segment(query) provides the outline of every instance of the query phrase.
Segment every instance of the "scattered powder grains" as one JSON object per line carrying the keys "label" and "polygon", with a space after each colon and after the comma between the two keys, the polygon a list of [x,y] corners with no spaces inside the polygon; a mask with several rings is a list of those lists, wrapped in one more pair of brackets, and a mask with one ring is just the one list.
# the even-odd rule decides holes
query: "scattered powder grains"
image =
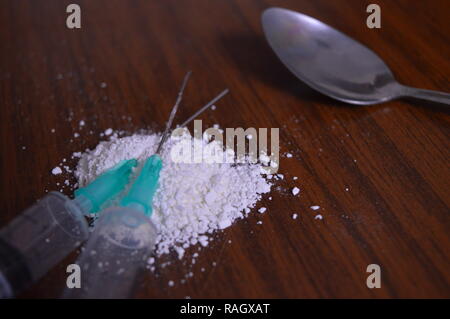
{"label": "scattered powder grains", "polygon": [[[164,164],[160,177],[159,186],[154,199],[152,220],[158,230],[157,245],[154,256],[147,259],[147,268],[154,272],[157,267],[164,268],[171,263],[163,263],[156,265],[156,258],[175,250],[180,260],[184,257],[186,249],[194,245],[198,245],[195,249],[199,251],[211,243],[215,231],[228,228],[239,219],[246,218],[261,199],[263,194],[269,193],[273,188],[273,181],[286,181],[289,175],[278,174],[266,176],[261,168],[270,161],[269,157],[260,157],[262,164],[252,164],[248,162],[236,164],[230,163],[214,163],[215,158],[226,156],[222,145],[214,141],[192,139],[189,135],[179,137],[171,137],[164,146],[162,156]],[[111,127],[99,135],[108,137],[110,141],[102,141],[95,149],[72,153],[71,160],[78,160],[78,165],[74,172],[78,182],[73,187],[84,186],[105,171],[125,159],[136,158],[140,163],[132,174],[130,182],[125,190],[106,205],[115,205],[127,192],[132,183],[139,173],[146,158],[154,154],[161,136],[157,134],[135,134],[131,136],[119,138]],[[187,159],[193,157],[198,160],[198,154],[184,154],[177,151],[186,143],[193,143],[194,149],[199,147],[204,150],[200,154],[201,160],[188,163]],[[68,173],[72,172],[67,165],[60,163],[50,171],[54,175],[63,174],[63,169]],[[300,195],[300,188],[296,187],[290,189],[277,186],[277,190],[290,192],[294,196]],[[198,252],[189,257],[193,266],[198,260]],[[78,131],[83,132],[86,122],[81,119]],[[187,278],[194,277],[190,271],[179,283],[184,284]],[[267,207],[261,207],[256,211],[262,214],[267,212]],[[318,213],[313,219],[321,221],[324,217]],[[166,283],[170,287],[175,287],[175,281],[170,280]],[[299,214],[294,213],[290,216],[294,220],[299,219]],[[319,210],[320,206],[309,206],[314,211]],[[69,187],[69,180],[65,179],[62,184]],[[295,156],[290,153],[285,153],[287,159]],[[262,225],[264,221],[258,220],[255,225]],[[106,83],[102,82],[99,87],[106,88]],[[80,137],[80,133],[76,132],[74,138]],[[85,133],[93,136],[93,130]],[[292,180],[297,181],[298,177],[293,175]],[[344,185],[347,192],[350,188]],[[55,133],[54,127],[50,132]],[[213,261],[212,266],[218,265]],[[201,272],[207,271],[202,267]],[[246,138],[253,139],[251,135]]]}
{"label": "scattered powder grains", "polygon": [[60,167],[58,166],[54,167],[52,170],[52,174],[54,175],[58,175],[62,173],[62,171]]}
{"label": "scattered powder grains", "polygon": [[[268,165],[261,157],[261,163],[253,164],[248,161],[240,164],[217,162],[217,158],[224,158],[226,153],[220,143],[203,139],[196,139],[186,136],[171,137],[166,143],[161,154],[164,163],[159,182],[159,187],[153,200],[153,211],[152,220],[158,230],[157,244],[154,257],[147,259],[147,269],[155,270],[156,258],[175,250],[180,260],[185,256],[185,250],[191,246],[198,245],[198,250],[209,245],[212,240],[214,232],[227,228],[240,219],[246,218],[264,195],[270,192],[274,182],[285,180],[284,174],[266,175],[261,165]],[[74,172],[77,182],[73,187],[84,186],[108,169],[125,159],[137,158],[139,164],[135,169],[125,190],[104,206],[116,205],[126,193],[139,173],[145,160],[154,153],[160,140],[160,134],[135,134],[131,136],[119,138],[112,128],[107,128],[100,136],[107,136],[110,140],[101,142],[92,150],[72,153],[71,159],[79,160]],[[73,172],[61,163],[50,171],[55,175],[62,174],[64,169],[68,172]],[[194,154],[180,152],[187,143],[192,146]],[[290,190],[293,196],[299,195],[300,190],[297,186]],[[78,124],[80,131],[87,124],[82,119]],[[262,214],[267,212],[267,207],[261,207],[256,211]],[[198,252],[192,256],[192,265],[196,263]],[[167,286],[172,287],[176,284],[170,279]],[[298,219],[298,213],[291,214],[293,220]],[[314,219],[323,219],[322,215],[316,215]],[[294,156],[290,153],[286,153],[287,159]],[[287,190],[279,186],[275,189],[282,191]],[[262,226],[263,222],[260,220],[255,223]],[[68,186],[69,181],[65,179],[64,185]],[[195,154],[195,149],[204,151]],[[320,206],[311,206],[316,211]],[[79,137],[80,133],[74,133],[74,137]],[[292,180],[298,180],[295,175]],[[162,268],[166,265],[161,263]]]}

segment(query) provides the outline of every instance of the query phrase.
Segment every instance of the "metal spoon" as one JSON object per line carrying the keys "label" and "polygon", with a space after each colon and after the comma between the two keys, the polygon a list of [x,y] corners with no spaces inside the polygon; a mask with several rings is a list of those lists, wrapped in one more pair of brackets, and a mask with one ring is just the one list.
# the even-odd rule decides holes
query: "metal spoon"
{"label": "metal spoon", "polygon": [[360,43],[331,27],[309,16],[289,10],[274,7],[265,10],[262,16],[263,29],[269,44],[287,68],[309,86],[322,93],[338,100],[353,104],[368,105],[380,103],[403,97],[412,97],[450,105],[450,94],[440,92],[414,88],[402,85],[395,80],[394,76],[384,61],[372,51]]}

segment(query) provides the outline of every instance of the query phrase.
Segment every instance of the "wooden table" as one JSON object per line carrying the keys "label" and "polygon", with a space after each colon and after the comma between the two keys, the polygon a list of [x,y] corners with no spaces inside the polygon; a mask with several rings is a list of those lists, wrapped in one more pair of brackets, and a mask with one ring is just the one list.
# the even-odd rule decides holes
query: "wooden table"
{"label": "wooden table", "polygon": [[[449,3],[445,0],[416,1],[302,0],[173,0],[19,1],[2,1],[0,39],[1,153],[0,224],[4,225],[43,195],[71,176],[53,176],[49,170],[74,152],[94,147],[101,139],[98,134],[111,127],[132,132],[143,128],[162,129],[184,73],[190,69],[194,73],[178,118],[183,118],[227,86],[232,93],[220,102],[218,109],[202,116],[205,126],[218,123],[223,127],[279,127],[282,153],[291,152],[295,157],[281,159],[280,170],[286,178],[278,184],[284,191],[273,191],[271,202],[266,196],[260,204],[269,210],[262,216],[255,214],[217,234],[212,244],[202,252],[196,264],[192,266],[189,258],[180,263],[174,254],[163,259],[172,265],[157,269],[157,275],[146,274],[136,296],[146,298],[216,298],[429,297],[450,297],[449,241],[449,117],[446,109],[424,102],[396,101],[369,107],[355,107],[331,100],[309,89],[286,70],[268,46],[262,34],[259,16],[266,7],[279,6],[299,11],[315,17],[337,28],[372,48],[389,64],[399,80],[411,86],[449,91]],[[71,255],[22,297],[57,297],[65,282],[65,268],[77,256]],[[382,29],[366,28],[366,6],[373,1],[382,7]],[[66,6],[73,2],[81,4],[82,29],[66,28]],[[369,289],[366,285],[368,264],[378,264],[381,268],[381,289]],[[289,191],[294,185],[303,189],[299,197],[290,196]],[[184,285],[178,281],[189,270],[195,274]],[[309,209],[313,204],[321,207],[317,213]],[[175,280],[175,287],[168,287],[168,280]],[[80,132],[79,120],[87,121]],[[313,218],[319,213],[323,215],[323,221]],[[71,168],[77,163],[73,160],[67,160]],[[292,219],[293,212],[300,214],[297,220]]]}

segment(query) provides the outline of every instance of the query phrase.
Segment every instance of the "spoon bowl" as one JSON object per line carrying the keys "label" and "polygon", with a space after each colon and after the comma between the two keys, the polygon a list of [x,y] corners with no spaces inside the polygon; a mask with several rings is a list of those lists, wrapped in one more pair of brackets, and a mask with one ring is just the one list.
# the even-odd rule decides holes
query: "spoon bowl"
{"label": "spoon bowl", "polygon": [[270,45],[284,65],[295,75],[312,88],[328,96],[347,103],[362,105],[371,105],[409,96],[441,103],[450,104],[450,95],[446,93],[417,89],[405,86],[398,83],[390,69],[378,55],[365,46],[337,30],[312,17],[293,11],[280,8],[268,8],[262,15],[262,24],[265,35]]}

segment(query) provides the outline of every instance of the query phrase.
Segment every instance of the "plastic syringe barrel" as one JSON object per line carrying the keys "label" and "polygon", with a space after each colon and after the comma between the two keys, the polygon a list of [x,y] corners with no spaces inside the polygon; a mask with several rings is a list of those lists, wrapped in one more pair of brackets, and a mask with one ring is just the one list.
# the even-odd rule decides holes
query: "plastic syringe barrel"
{"label": "plastic syringe barrel", "polygon": [[147,216],[139,209],[130,206],[128,207],[113,207],[101,212],[100,217],[94,231],[91,235],[84,250],[75,263],[80,267],[81,277],[80,288],[73,288],[65,287],[61,298],[124,298],[131,297],[136,285],[140,271],[144,268],[145,262],[153,250],[156,240],[157,232],[156,228]]}
{"label": "plastic syringe barrel", "polygon": [[88,224],[81,211],[69,198],[58,192],[51,192],[16,218],[6,226],[0,230],[0,298],[9,298],[13,297],[41,278],[44,274],[62,260],[79,245],[88,238]]}

